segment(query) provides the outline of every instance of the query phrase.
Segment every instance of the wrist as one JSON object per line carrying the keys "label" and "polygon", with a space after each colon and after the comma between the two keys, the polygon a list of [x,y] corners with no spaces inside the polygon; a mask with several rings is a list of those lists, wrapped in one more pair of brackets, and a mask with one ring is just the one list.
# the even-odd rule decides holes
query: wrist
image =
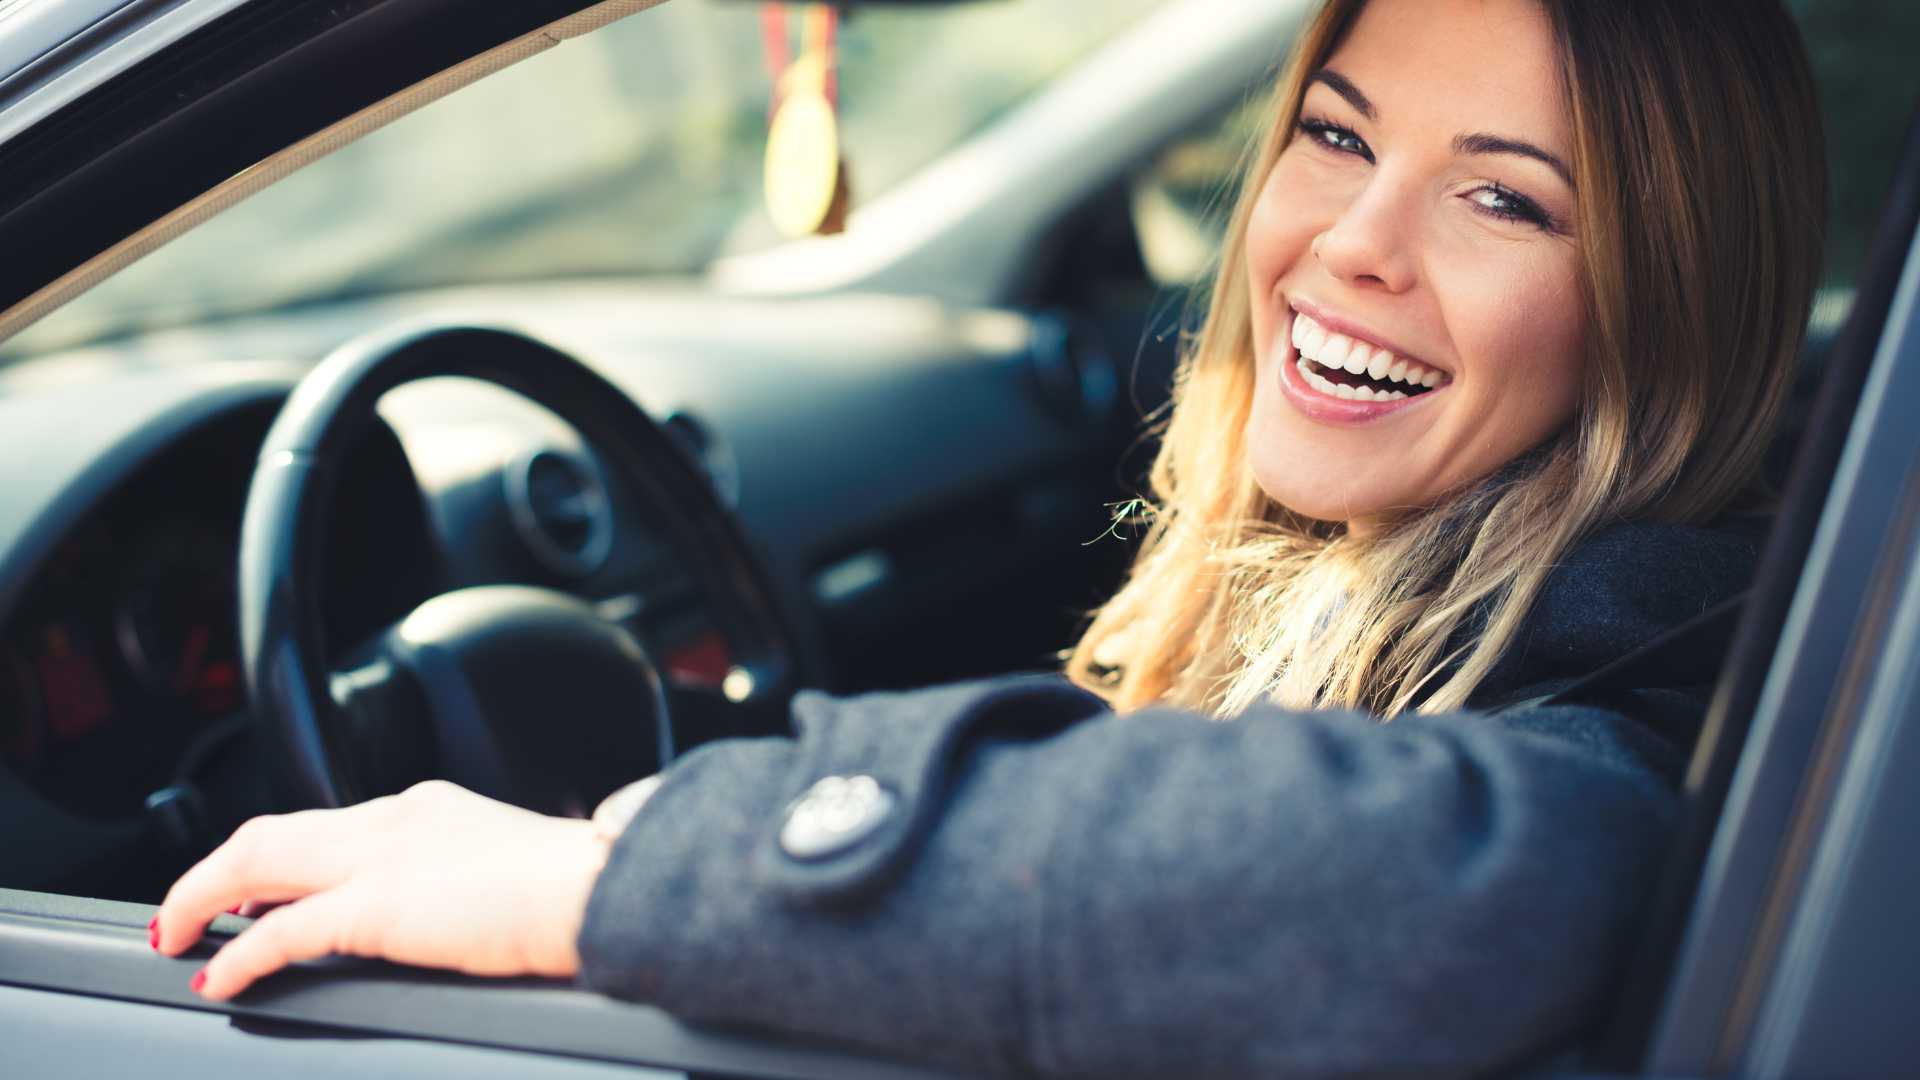
{"label": "wrist", "polygon": [[591,821],[595,833],[609,844],[616,842],[639,811],[661,786],[663,775],[655,774],[621,787],[603,799],[593,813]]}
{"label": "wrist", "polygon": [[601,801],[589,821],[566,821],[582,853],[569,863],[581,872],[571,878],[578,884],[566,908],[571,915],[559,947],[564,973],[576,976],[580,967],[578,941],[584,926],[586,911],[595,886],[611,855],[612,848],[640,809],[660,786],[661,777],[656,774],[619,788]]}
{"label": "wrist", "polygon": [[566,853],[563,860],[564,872],[560,875],[565,892],[557,908],[565,913],[556,939],[548,944],[553,963],[550,974],[570,977],[578,973],[580,965],[578,942],[590,898],[611,853],[612,843],[600,835],[590,822],[575,820],[562,821],[566,831],[558,849]]}

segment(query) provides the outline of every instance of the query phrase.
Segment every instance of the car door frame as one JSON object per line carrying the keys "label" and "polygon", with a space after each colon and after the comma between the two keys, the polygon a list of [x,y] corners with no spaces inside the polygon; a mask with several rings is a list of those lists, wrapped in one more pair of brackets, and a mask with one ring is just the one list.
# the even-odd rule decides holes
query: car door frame
{"label": "car door frame", "polygon": [[[1755,597],[1737,636],[1686,779],[1687,815],[1598,1058],[1607,1068],[1664,1075],[1768,1074],[1877,1075],[1911,1059],[1894,1025],[1920,1008],[1920,981],[1879,980],[1858,998],[1809,995],[1810,979],[1832,992],[1863,980],[1823,963],[1814,942],[1862,927],[1833,925],[1862,882],[1888,871],[1877,863],[1834,865],[1835,853],[1874,842],[1894,822],[1874,815],[1870,804],[1895,802],[1873,779],[1883,767],[1860,748],[1908,744],[1920,721],[1901,686],[1914,657],[1909,648],[1920,514],[1920,425],[1912,422],[1912,403],[1920,400],[1920,117],[1909,129],[1847,326],[1833,349],[1757,579]],[[1822,1019],[1846,1014],[1855,1037],[1844,1044],[1814,1039]],[[1888,948],[1914,936],[1886,925]],[[1847,918],[1873,918],[1855,902]],[[1901,999],[1912,1005],[1904,1015],[1888,1006]]]}
{"label": "car door frame", "polygon": [[456,0],[213,0],[190,4],[135,0],[66,42],[18,47],[39,57],[0,82],[0,251],[0,339],[17,331],[156,246],[303,165],[458,88],[592,29],[656,5],[662,0],[518,0],[511,4],[474,4]]}

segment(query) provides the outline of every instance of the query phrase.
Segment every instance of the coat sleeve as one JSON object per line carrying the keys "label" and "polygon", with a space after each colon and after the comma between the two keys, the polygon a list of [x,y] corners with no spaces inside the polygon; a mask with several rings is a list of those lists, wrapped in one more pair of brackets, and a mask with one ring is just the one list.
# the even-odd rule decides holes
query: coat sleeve
{"label": "coat sleeve", "polygon": [[[619,840],[592,895],[580,941],[584,985],[702,1021],[837,1040],[967,1070],[1062,1075],[1257,1073],[1296,1076],[1467,1073],[1527,1056],[1581,1026],[1608,984],[1675,813],[1676,749],[1631,719],[1635,702],[1402,718],[1384,726],[1360,714],[1256,710],[1228,723],[1163,709],[1116,717],[1059,678],[1031,678],[841,699],[806,693],[795,699],[796,738],[713,743],[683,758]],[[896,797],[878,829],[844,852],[806,861],[787,854],[779,837],[790,806],[827,776],[871,776]]]}

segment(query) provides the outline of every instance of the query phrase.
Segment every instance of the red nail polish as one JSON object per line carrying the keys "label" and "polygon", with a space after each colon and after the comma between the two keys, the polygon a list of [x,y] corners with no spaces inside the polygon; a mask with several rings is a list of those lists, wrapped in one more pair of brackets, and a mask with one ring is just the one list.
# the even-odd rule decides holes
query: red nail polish
{"label": "red nail polish", "polygon": [[239,915],[244,904],[236,904],[226,910],[226,913],[232,915]]}
{"label": "red nail polish", "polygon": [[148,928],[149,932],[149,941],[151,949],[158,950],[160,933],[157,924],[157,916],[150,920]]}
{"label": "red nail polish", "polygon": [[201,991],[206,981],[207,973],[205,967],[195,973],[190,981],[190,990],[197,993]]}

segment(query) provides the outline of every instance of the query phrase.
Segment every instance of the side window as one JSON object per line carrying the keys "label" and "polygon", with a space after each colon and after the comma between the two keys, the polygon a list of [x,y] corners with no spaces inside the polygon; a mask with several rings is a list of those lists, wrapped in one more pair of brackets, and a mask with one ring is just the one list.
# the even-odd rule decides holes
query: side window
{"label": "side window", "polygon": [[[307,166],[140,260],[0,346],[0,363],[112,338],[406,291],[593,278],[697,278],[713,259],[782,243],[763,208],[762,171],[770,84],[760,12],[754,4],[676,3],[613,24],[471,85]],[[1044,4],[966,4],[863,8],[844,22],[838,40],[841,133],[856,207],[939,159],[1157,8],[1163,0],[1058,0]]]}

